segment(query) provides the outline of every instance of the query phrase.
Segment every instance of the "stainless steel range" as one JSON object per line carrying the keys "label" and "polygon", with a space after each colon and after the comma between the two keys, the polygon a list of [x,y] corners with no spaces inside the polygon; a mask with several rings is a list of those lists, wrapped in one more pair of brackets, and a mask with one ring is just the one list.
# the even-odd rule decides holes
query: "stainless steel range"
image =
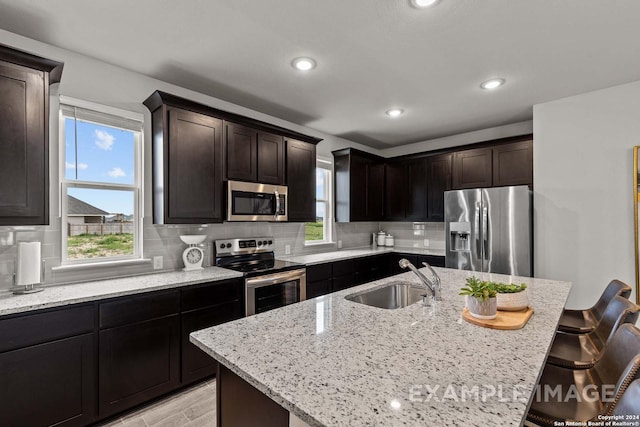
{"label": "stainless steel range", "polygon": [[306,272],[304,264],[278,260],[275,259],[273,237],[261,237],[257,238],[227,239],[214,241],[216,252],[215,266],[235,270],[244,273],[245,281],[245,312],[247,316],[263,312],[297,302],[306,300]]}

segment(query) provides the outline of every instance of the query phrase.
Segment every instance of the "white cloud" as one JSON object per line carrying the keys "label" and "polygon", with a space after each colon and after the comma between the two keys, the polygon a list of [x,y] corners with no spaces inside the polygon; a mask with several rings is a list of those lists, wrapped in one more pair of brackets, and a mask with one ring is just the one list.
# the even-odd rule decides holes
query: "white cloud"
{"label": "white cloud", "polygon": [[95,134],[96,139],[95,142],[96,146],[104,150],[111,150],[114,142],[115,141],[115,137],[107,132],[102,130],[96,129]]}
{"label": "white cloud", "polygon": [[[78,169],[81,170],[86,170],[88,167],[89,166],[85,163],[78,163]],[[75,169],[75,165],[73,163],[65,162],[65,165],[66,169]]]}
{"label": "white cloud", "polygon": [[126,176],[125,172],[120,168],[118,167],[114,167],[110,172],[109,170],[108,175],[114,178],[117,178]]}

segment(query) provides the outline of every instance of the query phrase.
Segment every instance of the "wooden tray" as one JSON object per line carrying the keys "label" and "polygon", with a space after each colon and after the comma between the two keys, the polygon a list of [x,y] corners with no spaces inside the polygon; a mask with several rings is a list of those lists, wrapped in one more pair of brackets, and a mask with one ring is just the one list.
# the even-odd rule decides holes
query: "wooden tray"
{"label": "wooden tray", "polygon": [[496,318],[489,320],[474,318],[469,312],[468,308],[464,308],[462,312],[462,317],[468,322],[480,326],[493,329],[506,330],[514,330],[522,328],[531,317],[534,311],[530,306],[526,310],[520,311],[502,311],[498,310]]}

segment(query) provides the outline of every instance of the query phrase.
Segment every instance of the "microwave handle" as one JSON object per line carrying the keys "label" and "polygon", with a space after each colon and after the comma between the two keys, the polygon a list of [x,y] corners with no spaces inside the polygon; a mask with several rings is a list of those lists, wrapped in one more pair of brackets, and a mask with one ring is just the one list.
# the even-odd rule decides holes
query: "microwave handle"
{"label": "microwave handle", "polygon": [[274,217],[276,220],[277,218],[281,208],[279,194],[277,190],[274,190],[275,197],[276,201],[276,207]]}

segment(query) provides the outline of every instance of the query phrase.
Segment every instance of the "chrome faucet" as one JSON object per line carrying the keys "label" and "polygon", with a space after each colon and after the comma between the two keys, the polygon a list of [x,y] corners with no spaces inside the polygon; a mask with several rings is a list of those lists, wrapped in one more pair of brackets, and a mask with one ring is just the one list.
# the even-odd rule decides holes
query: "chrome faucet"
{"label": "chrome faucet", "polygon": [[424,262],[422,264],[429,269],[432,276],[432,279],[427,278],[424,274],[417,269],[415,267],[411,262],[404,258],[399,261],[399,266],[404,269],[408,268],[415,274],[416,274],[426,289],[428,289],[431,293],[432,299],[436,301],[441,301],[441,281],[438,275],[428,263]]}

